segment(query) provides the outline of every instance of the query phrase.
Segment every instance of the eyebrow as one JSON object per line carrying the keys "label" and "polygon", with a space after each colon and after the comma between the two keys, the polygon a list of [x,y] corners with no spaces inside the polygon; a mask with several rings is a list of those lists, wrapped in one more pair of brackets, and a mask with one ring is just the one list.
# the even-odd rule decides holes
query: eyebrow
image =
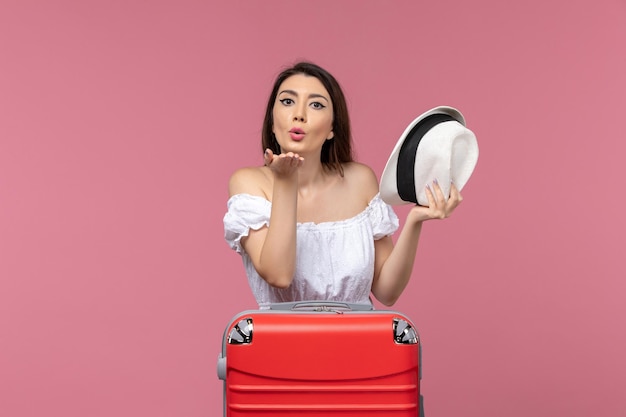
{"label": "eyebrow", "polygon": [[[321,98],[327,101],[327,103],[331,101],[325,96],[321,94],[315,93],[311,93],[308,97],[309,99],[314,98]],[[297,97],[298,93],[293,90],[283,90],[278,93],[278,95],[284,94],[288,94],[293,95]]]}

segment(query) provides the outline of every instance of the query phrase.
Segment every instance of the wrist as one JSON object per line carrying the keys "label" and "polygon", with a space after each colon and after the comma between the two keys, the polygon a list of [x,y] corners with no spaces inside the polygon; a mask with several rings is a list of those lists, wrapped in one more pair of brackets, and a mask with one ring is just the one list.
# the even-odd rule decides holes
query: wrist
{"label": "wrist", "polygon": [[413,209],[409,211],[406,221],[406,224],[416,228],[421,226],[425,220],[428,220],[424,216],[421,210],[417,210]]}
{"label": "wrist", "polygon": [[281,192],[289,192],[291,191],[295,192],[297,189],[297,175],[284,176],[286,175],[276,175],[275,173],[274,177],[273,186],[274,192],[278,191]]}

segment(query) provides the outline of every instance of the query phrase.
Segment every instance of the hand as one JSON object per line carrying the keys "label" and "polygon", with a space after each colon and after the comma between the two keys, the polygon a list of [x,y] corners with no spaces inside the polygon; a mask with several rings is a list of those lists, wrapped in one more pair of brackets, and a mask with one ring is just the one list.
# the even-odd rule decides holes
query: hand
{"label": "hand", "polygon": [[429,184],[426,188],[426,193],[429,203],[428,207],[418,205],[411,209],[410,215],[412,214],[416,217],[416,221],[421,221],[433,219],[444,219],[450,216],[455,209],[462,201],[462,197],[459,191],[453,183],[451,184],[450,191],[450,195],[447,201],[438,183],[435,179],[431,187]]}
{"label": "hand", "polygon": [[264,156],[264,163],[276,176],[289,176],[296,172],[299,167],[304,163],[304,158],[292,152],[284,154],[275,155],[270,149],[266,149]]}

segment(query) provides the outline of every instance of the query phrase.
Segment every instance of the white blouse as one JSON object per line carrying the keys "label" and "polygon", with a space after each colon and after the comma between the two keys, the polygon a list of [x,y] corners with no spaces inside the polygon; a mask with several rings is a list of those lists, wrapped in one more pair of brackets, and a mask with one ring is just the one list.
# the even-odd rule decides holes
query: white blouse
{"label": "white blouse", "polygon": [[249,234],[250,229],[257,230],[266,225],[269,226],[271,202],[261,197],[247,194],[237,194],[228,199],[227,212],[224,217],[225,239],[232,249],[241,254],[250,287],[261,309],[269,308],[269,304],[278,302],[322,300],[364,304],[370,304],[370,294],[374,270],[374,240],[393,234],[399,227],[398,218],[392,208],[377,195],[372,199],[364,211],[349,219],[331,222],[315,223],[297,223],[297,247],[295,276],[290,286],[284,290],[270,286],[256,271],[250,258],[241,245],[241,239]]}

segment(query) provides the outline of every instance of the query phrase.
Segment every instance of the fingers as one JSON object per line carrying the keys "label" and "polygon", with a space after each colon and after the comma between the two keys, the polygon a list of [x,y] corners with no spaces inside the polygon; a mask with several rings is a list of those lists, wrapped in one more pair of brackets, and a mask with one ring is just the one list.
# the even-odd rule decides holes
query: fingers
{"label": "fingers", "polygon": [[275,155],[269,148],[264,153],[264,164],[272,170],[275,174],[284,175],[288,175],[294,171],[303,164],[304,158],[295,153],[291,152],[284,154]]}
{"label": "fingers", "polygon": [[425,191],[429,203],[429,207],[436,209],[445,206],[446,198],[436,178],[431,185],[427,183]]}
{"label": "fingers", "polygon": [[427,208],[428,210],[428,219],[442,219],[446,217],[445,212],[445,197],[444,197],[440,187],[435,180],[432,185],[427,185],[425,191],[427,198],[429,203]]}
{"label": "fingers", "polygon": [[264,153],[264,164],[267,166],[269,166],[272,160],[274,155],[272,150],[268,148],[267,148]]}
{"label": "fingers", "polygon": [[453,208],[457,206],[462,202],[463,198],[458,189],[453,182],[452,184],[451,182],[450,193],[450,197],[448,200],[448,205],[453,204],[454,206]]}
{"label": "fingers", "polygon": [[450,195],[447,199],[442,189],[437,180],[434,180],[433,183],[426,186],[425,193],[428,200],[428,212],[427,217],[431,219],[443,219],[449,217],[462,200],[462,197],[459,191],[452,182],[450,186]]}
{"label": "fingers", "polygon": [[293,167],[297,167],[301,166],[301,165],[304,160],[304,158],[299,156],[300,155],[290,152],[286,154],[281,154],[275,157],[279,160],[281,164],[284,164],[284,166]]}
{"label": "fingers", "polygon": [[429,184],[427,184],[425,188],[425,193],[429,203],[428,206],[428,207],[432,207],[436,205],[436,202],[434,194],[432,190],[431,189]]}
{"label": "fingers", "polygon": [[433,182],[434,196],[438,205],[445,205],[447,199],[446,198],[436,178]]}

